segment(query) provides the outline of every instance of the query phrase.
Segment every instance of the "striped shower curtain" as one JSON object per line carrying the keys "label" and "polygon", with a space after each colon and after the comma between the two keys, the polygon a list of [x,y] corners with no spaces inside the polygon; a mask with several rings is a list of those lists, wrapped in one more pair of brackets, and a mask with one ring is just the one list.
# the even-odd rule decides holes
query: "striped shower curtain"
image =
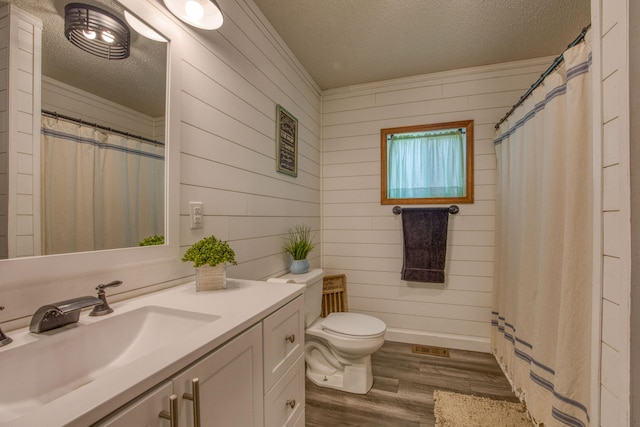
{"label": "striped shower curtain", "polygon": [[50,117],[42,116],[41,157],[42,161],[41,188],[42,218],[42,246],[44,254],[53,254],[108,249],[137,246],[138,242],[146,237],[164,234],[164,146],[147,143],[96,128]]}
{"label": "striped shower curtain", "polygon": [[563,62],[499,128],[494,140],[498,166],[495,283],[492,317],[494,353],[537,422],[544,422],[544,426],[590,426],[590,414],[592,251],[593,234],[590,70],[591,62],[589,33],[585,40],[565,52]]}

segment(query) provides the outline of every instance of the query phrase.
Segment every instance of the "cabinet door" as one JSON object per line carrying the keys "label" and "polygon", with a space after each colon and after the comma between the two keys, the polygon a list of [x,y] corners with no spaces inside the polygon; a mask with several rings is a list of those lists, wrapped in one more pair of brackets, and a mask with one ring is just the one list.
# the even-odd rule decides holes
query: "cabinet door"
{"label": "cabinet door", "polygon": [[200,400],[199,407],[201,426],[258,427],[263,426],[262,363],[262,324],[258,324],[194,364],[173,379],[175,393],[181,398],[179,404],[180,426],[194,426],[194,402],[183,398],[185,393],[193,393],[193,380],[198,378]]}
{"label": "cabinet door", "polygon": [[304,296],[300,296],[263,320],[264,333],[264,361],[265,371],[264,392],[267,393],[293,364],[304,351]]}
{"label": "cabinet door", "polygon": [[173,386],[171,382],[167,381],[156,388],[144,394],[131,402],[113,414],[93,425],[103,427],[130,427],[134,426],[157,427],[169,427],[169,421],[160,417],[159,415],[161,411],[170,411],[169,397],[173,394]]}

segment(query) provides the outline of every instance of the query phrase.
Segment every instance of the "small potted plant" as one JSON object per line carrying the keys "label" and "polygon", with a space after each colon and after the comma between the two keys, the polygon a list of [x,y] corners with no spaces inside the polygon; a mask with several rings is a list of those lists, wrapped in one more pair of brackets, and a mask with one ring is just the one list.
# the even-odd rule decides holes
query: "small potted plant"
{"label": "small potted plant", "polygon": [[283,248],[285,252],[291,255],[293,259],[290,269],[291,273],[296,274],[300,274],[308,272],[310,268],[309,262],[307,259],[308,254],[314,249],[315,245],[312,240],[311,233],[311,228],[307,225],[300,224],[288,229],[288,234],[286,242]]}
{"label": "small potted plant", "polygon": [[183,262],[191,261],[196,269],[196,287],[197,291],[220,289],[226,288],[226,264],[238,265],[235,259],[235,253],[228,243],[218,239],[214,235],[204,238],[192,245],[185,253],[182,259]]}

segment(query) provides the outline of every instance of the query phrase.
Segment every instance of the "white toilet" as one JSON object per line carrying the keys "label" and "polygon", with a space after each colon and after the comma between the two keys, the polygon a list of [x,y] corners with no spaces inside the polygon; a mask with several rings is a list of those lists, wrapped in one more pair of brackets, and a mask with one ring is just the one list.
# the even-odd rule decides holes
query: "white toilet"
{"label": "white toilet", "polygon": [[374,317],[357,313],[331,313],[324,319],[320,317],[321,311],[324,272],[319,268],[304,274],[288,274],[282,277],[307,286],[305,294],[305,353],[307,377],[317,385],[353,393],[366,394],[373,384],[371,361],[371,354],[383,346],[386,323]]}

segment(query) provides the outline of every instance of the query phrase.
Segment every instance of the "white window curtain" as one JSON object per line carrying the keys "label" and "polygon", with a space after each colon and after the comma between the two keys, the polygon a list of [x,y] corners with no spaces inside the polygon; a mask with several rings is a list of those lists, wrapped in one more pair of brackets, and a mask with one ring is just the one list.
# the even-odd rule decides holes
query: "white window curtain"
{"label": "white window curtain", "polygon": [[590,414],[592,251],[593,232],[592,221],[592,160],[590,54],[590,43],[586,40],[565,52],[563,62],[500,127],[494,140],[498,166],[495,280],[492,316],[494,352],[537,422],[543,422],[545,426],[590,426]]}
{"label": "white window curtain", "polygon": [[45,254],[53,254],[137,246],[139,241],[150,236],[164,234],[164,147],[144,142],[88,126],[50,117],[42,116],[41,156],[42,162],[42,246]]}
{"label": "white window curtain", "polygon": [[465,137],[460,131],[437,134],[405,134],[392,136],[387,143],[388,179],[387,185],[389,198],[425,198],[448,197],[461,197],[465,195]]}

